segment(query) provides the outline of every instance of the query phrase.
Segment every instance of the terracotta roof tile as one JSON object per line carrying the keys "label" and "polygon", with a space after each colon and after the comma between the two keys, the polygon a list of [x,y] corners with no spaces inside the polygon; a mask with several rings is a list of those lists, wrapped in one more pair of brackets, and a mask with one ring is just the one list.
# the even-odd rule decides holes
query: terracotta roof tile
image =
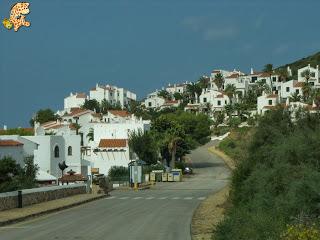
{"label": "terracotta roof tile", "polygon": [[86,98],[87,97],[85,93],[78,93],[76,96],[76,98]]}
{"label": "terracotta roof tile", "polygon": [[225,78],[227,79],[236,78],[238,78],[240,75],[238,73],[234,73],[229,76]]}
{"label": "terracotta roof tile", "polygon": [[71,112],[68,114],[64,116],[80,116],[88,113],[92,113],[93,111],[85,109],[77,108],[71,109]]}
{"label": "terracotta roof tile", "polygon": [[25,145],[24,144],[18,141],[12,140],[0,140],[0,146],[3,147],[19,146]]}
{"label": "terracotta roof tile", "polygon": [[266,98],[277,98],[279,96],[276,94],[270,94],[269,96],[268,94]]}
{"label": "terracotta roof tile", "polygon": [[294,88],[302,88],[304,86],[304,82],[295,82],[293,85]]}
{"label": "terracotta roof tile", "polygon": [[108,112],[112,114],[113,115],[123,117],[128,117],[132,115],[128,112],[124,110],[109,110]]}
{"label": "terracotta roof tile", "polygon": [[127,139],[101,139],[99,145],[100,148],[115,148],[126,147],[127,145]]}

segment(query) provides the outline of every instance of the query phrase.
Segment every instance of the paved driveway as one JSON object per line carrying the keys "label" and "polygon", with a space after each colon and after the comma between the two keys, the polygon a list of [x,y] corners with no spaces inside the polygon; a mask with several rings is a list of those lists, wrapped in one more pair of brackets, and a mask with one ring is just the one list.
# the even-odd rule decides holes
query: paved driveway
{"label": "paved driveway", "polygon": [[44,240],[59,239],[63,240],[72,239],[86,239],[131,240],[187,240],[191,239],[190,234],[190,225],[193,213],[200,202],[206,198],[208,194],[219,190],[226,185],[230,172],[221,159],[209,153],[206,149],[213,144],[212,142],[193,151],[189,156],[195,169],[195,175],[190,178],[185,178],[183,183],[159,183],[151,189],[137,192],[129,191],[113,191],[111,197],[93,202],[70,209],[38,218],[18,224],[0,228],[0,240]]}

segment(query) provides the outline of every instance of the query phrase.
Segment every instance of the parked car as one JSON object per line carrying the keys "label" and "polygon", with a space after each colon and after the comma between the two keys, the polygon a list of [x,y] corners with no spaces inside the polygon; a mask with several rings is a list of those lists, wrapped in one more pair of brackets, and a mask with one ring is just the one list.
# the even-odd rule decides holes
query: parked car
{"label": "parked car", "polygon": [[189,167],[185,167],[184,172],[183,170],[183,174],[192,174],[193,173],[193,169]]}

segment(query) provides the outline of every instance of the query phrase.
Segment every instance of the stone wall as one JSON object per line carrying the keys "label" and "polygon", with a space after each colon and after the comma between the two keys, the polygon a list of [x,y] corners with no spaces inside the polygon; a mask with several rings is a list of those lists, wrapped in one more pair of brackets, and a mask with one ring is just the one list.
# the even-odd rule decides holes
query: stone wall
{"label": "stone wall", "polygon": [[[82,194],[86,193],[86,184],[72,184],[74,185],[55,186],[36,188],[32,189],[28,189],[22,190],[22,202],[23,206],[26,206],[47,201],[63,198],[78,194]],[[16,191],[14,192],[0,193],[0,211],[19,207],[18,206],[18,192]]]}

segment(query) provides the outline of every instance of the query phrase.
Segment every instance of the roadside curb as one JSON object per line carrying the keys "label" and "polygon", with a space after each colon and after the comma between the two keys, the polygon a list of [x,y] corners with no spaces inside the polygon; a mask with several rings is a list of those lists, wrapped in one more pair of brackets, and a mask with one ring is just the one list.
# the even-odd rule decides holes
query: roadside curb
{"label": "roadside curb", "polygon": [[[230,187],[230,183],[229,183],[217,192],[211,194],[204,200],[200,203],[194,212],[192,217],[191,226],[191,236],[192,240],[211,240],[215,228],[219,222],[223,219],[224,215],[224,205],[227,201],[229,195]],[[235,161],[214,146],[207,149],[209,152],[216,155],[222,159],[230,170],[233,171],[236,167]]]}
{"label": "roadside curb", "polygon": [[231,170],[234,170],[236,167],[236,165],[233,159],[227,155],[223,152],[218,149],[214,146],[209,148],[208,147],[208,151],[219,156],[226,164]]}
{"label": "roadside curb", "polygon": [[81,205],[87,203],[97,200],[107,197],[108,196],[104,194],[93,198],[81,201],[67,205],[59,207],[52,209],[46,210],[39,212],[35,213],[25,216],[0,222],[0,227],[16,223],[20,222],[36,217],[52,213],[67,209]]}

